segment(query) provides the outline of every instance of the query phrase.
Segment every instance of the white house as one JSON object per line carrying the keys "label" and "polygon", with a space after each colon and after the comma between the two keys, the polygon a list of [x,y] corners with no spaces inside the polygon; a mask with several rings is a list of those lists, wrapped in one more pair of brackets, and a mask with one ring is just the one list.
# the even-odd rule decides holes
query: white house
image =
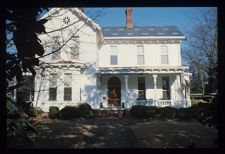
{"label": "white house", "polygon": [[[47,33],[38,36],[41,40],[47,55],[41,59],[41,65],[37,68],[37,74],[35,78],[35,88],[33,105],[40,108],[44,111],[48,111],[50,106],[58,106],[60,109],[68,105],[76,105],[83,102],[87,102],[94,108],[113,109],[130,108],[132,105],[139,104],[149,105],[161,107],[165,106],[182,107],[187,107],[191,105],[190,100],[189,76],[188,67],[182,67],[180,45],[185,37],[176,26],[136,26],[132,24],[132,9],[128,8],[125,13],[127,21],[125,27],[101,27],[83,13],[81,9],[77,8],[53,8],[41,18],[47,18],[50,20],[45,24]],[[49,53],[58,49],[60,49],[52,54]]]}

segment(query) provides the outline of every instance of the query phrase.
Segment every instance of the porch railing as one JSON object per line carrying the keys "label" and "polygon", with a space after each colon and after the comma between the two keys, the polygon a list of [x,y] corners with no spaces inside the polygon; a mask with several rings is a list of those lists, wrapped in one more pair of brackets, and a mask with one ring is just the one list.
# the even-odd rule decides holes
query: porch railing
{"label": "porch railing", "polygon": [[171,106],[172,105],[172,101],[170,100],[159,100],[159,105],[160,107]]}
{"label": "porch railing", "polygon": [[[135,100],[133,104],[134,105],[139,105],[150,106],[154,106],[154,103],[153,99],[149,99],[147,100]],[[158,104],[157,106],[161,107],[172,106],[172,101],[170,100],[158,100]],[[157,102],[155,103],[156,105],[157,103]]]}
{"label": "porch railing", "polygon": [[153,105],[153,100],[151,99],[147,99],[149,100],[135,100],[134,105],[140,105],[149,106],[153,106],[154,104]]}

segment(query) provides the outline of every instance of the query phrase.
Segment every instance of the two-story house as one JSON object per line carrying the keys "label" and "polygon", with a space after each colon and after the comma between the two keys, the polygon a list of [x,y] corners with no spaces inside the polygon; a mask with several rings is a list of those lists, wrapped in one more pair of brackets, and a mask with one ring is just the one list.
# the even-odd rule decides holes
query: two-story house
{"label": "two-story house", "polygon": [[47,112],[50,106],[58,106],[60,109],[67,105],[76,105],[83,102],[87,102],[94,108],[101,108],[105,109],[110,108],[118,109],[125,108],[129,108],[133,105],[138,104],[148,105],[161,107],[165,106],[182,107],[186,107],[190,106],[190,95],[189,78],[190,74],[187,67],[182,66],[180,44],[186,38],[176,26],[136,26],[132,24],[132,9],[128,8],[125,12],[126,20],[126,26],[122,27],[101,27],[83,13],[81,9],[75,8],[66,8],[62,9],[54,8],[41,18],[47,18],[50,20],[45,24],[47,33],[39,36],[46,51],[46,56],[40,59],[42,63],[37,69],[37,74],[35,78],[34,106],[38,107]]}

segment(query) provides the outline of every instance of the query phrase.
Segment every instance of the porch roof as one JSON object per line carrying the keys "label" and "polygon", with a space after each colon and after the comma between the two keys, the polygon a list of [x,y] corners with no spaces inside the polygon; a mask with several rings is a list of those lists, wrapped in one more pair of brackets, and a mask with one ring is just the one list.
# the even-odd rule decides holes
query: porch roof
{"label": "porch roof", "polygon": [[98,74],[173,74],[189,72],[189,67],[183,66],[174,66],[176,67],[168,66],[153,66],[149,67],[143,66],[140,66],[136,67],[99,67],[98,70]]}

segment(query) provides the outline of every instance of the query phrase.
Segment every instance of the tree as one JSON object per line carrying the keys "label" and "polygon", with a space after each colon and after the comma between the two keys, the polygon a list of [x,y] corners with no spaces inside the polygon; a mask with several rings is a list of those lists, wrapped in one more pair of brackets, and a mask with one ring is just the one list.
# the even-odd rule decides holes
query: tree
{"label": "tree", "polygon": [[[39,16],[44,12],[48,11],[48,8],[38,8],[32,8],[28,9],[22,8],[6,8],[6,44],[7,48],[6,53],[6,73],[7,89],[7,93],[9,93],[13,90],[19,88],[23,83],[23,72],[31,72],[34,78],[36,74],[35,66],[40,66],[40,59],[49,55],[55,54],[63,48],[72,39],[80,29],[90,22],[88,19],[84,19],[85,21],[83,25],[72,32],[70,31],[70,35],[67,35],[67,37],[63,37],[63,30],[71,30],[68,28],[78,22],[79,20],[72,23],[64,27],[59,28],[51,31],[45,31],[45,27],[44,25],[50,18],[54,18],[61,15],[58,13],[62,9],[58,9],[49,16],[46,17],[39,20]],[[28,105],[25,101],[21,100],[15,102],[9,97],[7,97],[7,133],[12,134],[18,136],[23,142],[34,143],[31,139],[27,134],[28,129],[32,130],[37,133],[35,129],[27,120],[27,116],[23,107]],[[44,34],[48,35],[54,32],[60,33],[62,36],[61,42],[55,42],[54,38],[53,41],[52,47],[58,44],[58,48],[53,51],[46,53],[43,45],[48,45],[48,41],[43,44],[39,38],[38,35]],[[11,85],[10,82],[16,78],[16,85]],[[98,17],[98,13],[95,17]]]}
{"label": "tree", "polygon": [[190,67],[193,74],[192,80],[191,81],[195,88],[192,88],[192,92],[199,92],[200,90],[195,86],[197,85],[202,87],[202,91],[206,93],[216,92],[217,90],[217,56],[218,52],[217,39],[217,13],[216,8],[210,8],[208,9],[200,9],[200,16],[194,17],[192,17],[192,23],[194,24],[193,29],[187,31],[187,36],[188,40],[186,45],[183,50],[184,57],[188,62],[191,67]]}

